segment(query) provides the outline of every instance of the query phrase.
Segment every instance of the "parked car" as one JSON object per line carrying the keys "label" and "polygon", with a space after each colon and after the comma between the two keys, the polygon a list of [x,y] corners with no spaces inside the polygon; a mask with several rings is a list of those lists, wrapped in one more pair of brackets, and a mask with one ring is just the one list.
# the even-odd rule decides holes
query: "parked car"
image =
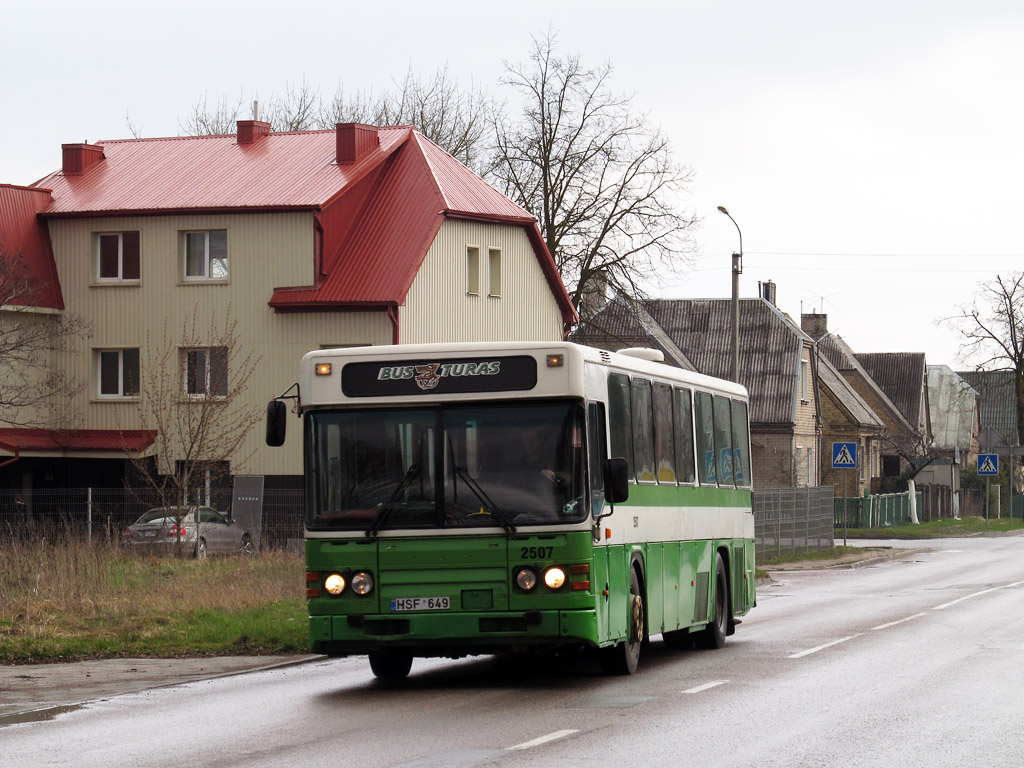
{"label": "parked car", "polygon": [[208,507],[188,508],[161,507],[148,510],[137,521],[126,528],[122,538],[123,542],[133,547],[156,552],[183,552],[201,558],[210,554],[233,553],[249,553],[253,552],[251,532],[228,516]]}

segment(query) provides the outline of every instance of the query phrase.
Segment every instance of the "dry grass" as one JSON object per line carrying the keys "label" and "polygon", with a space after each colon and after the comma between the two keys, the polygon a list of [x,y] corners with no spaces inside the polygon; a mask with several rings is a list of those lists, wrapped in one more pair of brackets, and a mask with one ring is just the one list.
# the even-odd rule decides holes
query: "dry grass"
{"label": "dry grass", "polygon": [[248,651],[271,652],[300,649],[305,642],[303,563],[295,553],[266,552],[254,557],[235,557],[198,560],[163,556],[138,556],[110,543],[89,545],[75,540],[55,541],[0,541],[0,661],[76,656],[119,655],[177,655],[193,652],[207,653]]}

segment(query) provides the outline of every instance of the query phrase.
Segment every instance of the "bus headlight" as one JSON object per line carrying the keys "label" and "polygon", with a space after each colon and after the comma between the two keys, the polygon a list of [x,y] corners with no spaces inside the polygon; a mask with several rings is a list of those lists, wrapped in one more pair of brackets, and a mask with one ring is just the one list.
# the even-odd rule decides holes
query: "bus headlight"
{"label": "bus headlight", "polygon": [[544,581],[547,587],[554,589],[559,589],[566,583],[566,575],[564,570],[559,567],[555,566],[547,569],[544,573]]}
{"label": "bus headlight", "polygon": [[524,591],[529,591],[533,590],[537,583],[537,575],[531,568],[522,568],[517,571],[515,577],[516,585]]}
{"label": "bus headlight", "polygon": [[372,576],[368,571],[358,571],[352,577],[351,585],[354,592],[359,595],[364,595],[368,594],[372,591],[374,584]]}
{"label": "bus headlight", "polygon": [[332,573],[325,578],[324,583],[324,588],[330,595],[340,595],[344,590],[346,586],[346,582],[345,577],[337,573]]}

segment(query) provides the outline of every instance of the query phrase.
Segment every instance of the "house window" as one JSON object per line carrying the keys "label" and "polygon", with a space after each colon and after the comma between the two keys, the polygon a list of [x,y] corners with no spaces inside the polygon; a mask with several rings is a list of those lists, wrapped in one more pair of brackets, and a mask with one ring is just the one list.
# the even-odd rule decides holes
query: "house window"
{"label": "house window", "polygon": [[95,247],[98,281],[138,281],[140,277],[140,234],[137,230],[127,232],[101,233],[95,236]]}
{"label": "house window", "polygon": [[214,347],[212,348],[190,349],[184,351],[184,388],[187,396],[196,397],[211,395],[215,397],[227,397],[227,367],[228,351],[226,347]]}
{"label": "house window", "polygon": [[479,295],[480,277],[480,248],[477,246],[467,246],[467,294],[474,295]]}
{"label": "house window", "polygon": [[810,380],[809,371],[809,360],[801,360],[800,383],[801,400],[805,403],[809,402],[809,384]]}
{"label": "house window", "polygon": [[228,279],[227,230],[209,230],[207,231],[190,231],[184,233],[184,276],[186,280],[224,281]]}
{"label": "house window", "polygon": [[496,248],[488,248],[488,276],[489,284],[488,295],[496,297],[501,295],[501,250]]}
{"label": "house window", "polygon": [[127,349],[103,350],[98,352],[98,397],[103,398],[121,398],[138,397],[139,393],[140,370],[139,351],[136,347]]}

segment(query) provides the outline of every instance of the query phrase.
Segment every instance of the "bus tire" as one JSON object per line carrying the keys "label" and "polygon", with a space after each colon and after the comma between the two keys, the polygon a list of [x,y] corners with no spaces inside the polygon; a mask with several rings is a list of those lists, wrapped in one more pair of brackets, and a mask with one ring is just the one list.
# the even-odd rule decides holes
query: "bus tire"
{"label": "bus tire", "polygon": [[368,653],[370,666],[375,677],[383,681],[397,681],[406,678],[411,669],[412,661],[412,655],[401,651],[380,651]]}
{"label": "bus tire", "polygon": [[638,575],[635,569],[631,568],[630,595],[627,607],[627,639],[611,647],[601,649],[600,654],[601,667],[603,672],[610,675],[631,675],[637,670],[641,647],[644,639],[645,608]]}
{"label": "bus tire", "polygon": [[725,645],[729,621],[731,613],[729,595],[729,588],[724,561],[720,553],[716,553],[715,578],[715,588],[712,619],[705,629],[697,634],[697,642],[700,647],[707,649],[719,649]]}

